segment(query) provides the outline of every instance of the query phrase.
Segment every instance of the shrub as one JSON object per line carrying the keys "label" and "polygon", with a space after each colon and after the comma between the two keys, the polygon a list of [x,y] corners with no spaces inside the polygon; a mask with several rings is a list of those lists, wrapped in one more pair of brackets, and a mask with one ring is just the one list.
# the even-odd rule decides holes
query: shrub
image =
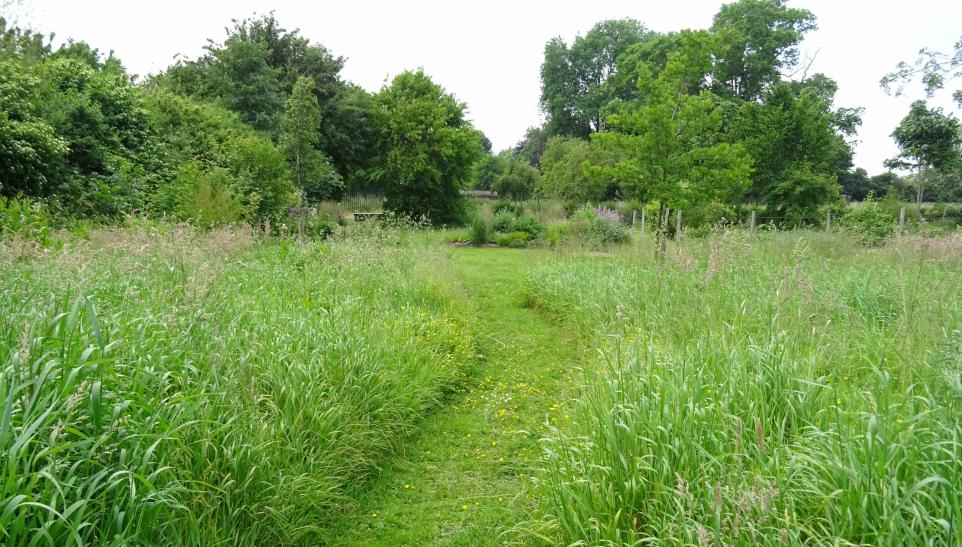
{"label": "shrub", "polygon": [[521,231],[516,231],[514,232],[497,234],[495,237],[495,243],[500,246],[516,248],[526,247],[532,239],[532,237],[529,233]]}
{"label": "shrub", "polygon": [[897,218],[894,218],[880,207],[878,202],[869,200],[856,207],[849,208],[839,221],[840,225],[855,236],[861,242],[870,245],[879,245],[885,242],[894,232],[897,226]]}
{"label": "shrub", "polygon": [[242,205],[231,190],[232,177],[226,169],[218,167],[205,168],[199,161],[190,161],[180,166],[172,182],[161,188],[155,197],[155,202],[161,209],[169,212],[178,220],[189,221],[199,227],[207,229],[235,223],[242,217]]}
{"label": "shrub", "polygon": [[598,218],[604,218],[615,222],[622,223],[622,217],[617,210],[603,207],[596,207],[594,211],[594,216]]}
{"label": "shrub", "polygon": [[542,224],[532,217],[526,217],[517,218],[512,224],[510,229],[514,232],[520,232],[527,233],[530,237],[530,239],[543,239],[546,233],[546,229]]}
{"label": "shrub", "polygon": [[503,233],[510,232],[515,218],[513,214],[507,211],[500,211],[495,214],[492,224],[494,231]]}
{"label": "shrub", "polygon": [[499,213],[506,212],[514,216],[521,216],[524,212],[524,208],[522,204],[513,202],[506,200],[499,200],[494,203],[493,211],[496,215]]}
{"label": "shrub", "polygon": [[329,238],[334,234],[336,224],[328,219],[322,218],[314,218],[307,222],[305,228],[306,236],[311,239],[322,240]]}
{"label": "shrub", "polygon": [[574,214],[569,225],[569,232],[587,242],[595,244],[615,244],[628,242],[630,238],[628,230],[620,220],[620,216],[613,210],[601,208],[596,209],[584,208]]}
{"label": "shrub", "polygon": [[475,217],[471,225],[470,240],[473,245],[483,245],[488,243],[490,239],[489,227],[486,221],[479,217]]}
{"label": "shrub", "polygon": [[552,246],[557,246],[564,242],[567,236],[568,230],[568,223],[563,222],[549,225],[547,228],[547,232],[546,239],[548,244]]}
{"label": "shrub", "polygon": [[589,225],[589,230],[594,240],[602,244],[617,243],[625,243],[629,241],[630,237],[627,229],[620,221],[612,220],[611,218],[598,216],[592,219]]}
{"label": "shrub", "polygon": [[44,244],[49,242],[52,219],[46,207],[40,202],[32,201],[27,198],[18,198],[8,199],[0,196],[0,239],[15,235]]}

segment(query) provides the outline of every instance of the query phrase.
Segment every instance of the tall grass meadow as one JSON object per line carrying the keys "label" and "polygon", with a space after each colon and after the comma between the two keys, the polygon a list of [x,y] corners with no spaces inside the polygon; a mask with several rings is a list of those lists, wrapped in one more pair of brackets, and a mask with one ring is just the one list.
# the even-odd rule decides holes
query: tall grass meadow
{"label": "tall grass meadow", "polygon": [[524,525],[529,537],[552,544],[637,545],[652,542],[694,545],[962,545],[962,253],[962,241],[957,236],[940,240],[904,239],[881,248],[867,248],[838,237],[792,232],[744,236],[720,235],[675,246],[664,263],[652,259],[654,249],[644,244],[609,260],[564,258],[531,272],[526,295],[531,304],[579,331],[598,356],[584,365],[588,384],[569,426],[555,428],[546,438],[538,483],[541,517]]}
{"label": "tall grass meadow", "polygon": [[446,263],[428,249],[394,240],[393,245],[362,237],[323,244],[261,238],[245,230],[217,230],[204,234],[183,226],[146,226],[97,230],[60,250],[25,253],[0,250],[0,530],[0,545],[150,544],[175,545],[320,543],[332,518],[352,505],[352,496],[451,389],[460,384],[474,350],[463,307],[444,277]]}

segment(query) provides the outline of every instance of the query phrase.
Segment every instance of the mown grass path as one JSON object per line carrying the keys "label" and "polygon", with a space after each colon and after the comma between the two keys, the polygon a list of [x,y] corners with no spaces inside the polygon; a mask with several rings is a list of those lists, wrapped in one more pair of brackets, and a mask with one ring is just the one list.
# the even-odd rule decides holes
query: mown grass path
{"label": "mown grass path", "polygon": [[334,545],[495,545],[510,539],[500,533],[527,517],[533,501],[529,493],[533,466],[539,453],[539,439],[547,422],[559,423],[568,419],[567,408],[580,375],[575,370],[579,355],[577,338],[540,315],[537,311],[524,307],[519,289],[526,269],[546,256],[532,251],[497,249],[459,249],[451,252],[455,270],[479,317],[476,335],[482,357],[475,367],[472,384],[424,423],[421,433],[410,443],[404,455],[383,472],[361,499],[356,509],[344,517],[336,528]]}

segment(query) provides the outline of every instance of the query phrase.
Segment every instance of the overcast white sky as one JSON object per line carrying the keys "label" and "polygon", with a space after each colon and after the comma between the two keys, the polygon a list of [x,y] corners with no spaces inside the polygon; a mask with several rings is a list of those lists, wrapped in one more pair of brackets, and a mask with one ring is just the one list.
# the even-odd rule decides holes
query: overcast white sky
{"label": "overcast white sky", "polygon": [[[58,40],[70,37],[84,40],[104,51],[114,50],[132,72],[142,75],[163,70],[177,53],[197,57],[208,37],[221,41],[230,20],[272,10],[287,29],[300,28],[304,36],[347,58],[343,77],[375,92],[387,78],[407,69],[421,67],[446,89],[468,103],[474,124],[488,135],[497,150],[512,146],[529,126],[539,124],[539,71],[545,42],[558,35],[569,41],[601,19],[629,17],[638,19],[654,30],[669,31],[684,28],[706,28],[722,2],[706,0],[589,0],[490,1],[465,3],[438,0],[313,2],[248,0],[219,1],[29,0],[31,25],[45,32],[56,32]],[[923,96],[918,87],[902,98],[887,97],[878,87],[879,79],[900,60],[912,60],[922,46],[948,52],[962,33],[962,1],[935,0],[791,0],[790,5],[810,9],[818,18],[819,30],[811,34],[802,47],[805,52],[818,55],[811,72],[823,72],[839,82],[838,105],[865,107],[855,163],[874,174],[883,170],[881,162],[896,152],[889,135],[907,111],[910,100]],[[934,102],[957,114],[946,93]]]}

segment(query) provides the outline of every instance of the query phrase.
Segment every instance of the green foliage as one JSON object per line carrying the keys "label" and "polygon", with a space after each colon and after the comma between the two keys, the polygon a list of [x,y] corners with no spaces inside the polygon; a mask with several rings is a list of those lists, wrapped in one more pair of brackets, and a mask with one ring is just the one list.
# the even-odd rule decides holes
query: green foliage
{"label": "green foliage", "polygon": [[[0,60],[17,59],[27,64],[35,64],[51,54],[52,50],[52,36],[45,36],[28,28],[22,28],[17,26],[15,17],[8,13],[0,13]],[[0,9],[11,2],[0,2]]]}
{"label": "green foliage", "polygon": [[482,217],[476,217],[472,220],[470,236],[470,242],[475,245],[483,245],[489,243],[490,239],[490,231],[488,223]]}
{"label": "green foliage", "polygon": [[260,135],[240,121],[237,115],[215,105],[200,102],[164,91],[153,91],[145,96],[145,104],[158,137],[151,143],[154,151],[152,169],[155,173],[152,185],[150,208],[157,213],[178,214],[182,206],[180,185],[174,183],[182,166],[197,161],[203,171],[223,169],[230,177],[223,181],[230,194],[241,203],[241,218],[247,221],[255,221],[280,214],[286,205],[293,201],[295,190],[284,154],[267,137]]}
{"label": "green foliage", "polygon": [[507,170],[510,160],[505,154],[491,155],[493,154],[484,154],[475,164],[473,168],[472,181],[471,187],[476,190],[491,190],[495,181]]}
{"label": "green foliage", "polygon": [[523,232],[529,235],[531,239],[543,239],[546,233],[546,230],[544,226],[534,218],[529,216],[523,216],[514,220],[511,224],[510,231],[513,233]]}
{"label": "green foliage", "polygon": [[321,112],[315,94],[315,85],[312,79],[303,76],[295,84],[286,108],[283,139],[297,188],[301,191],[312,201],[321,201],[332,197],[343,189],[343,181],[327,157],[316,148],[320,138]]}
{"label": "green foliage", "polygon": [[909,113],[891,135],[901,150],[899,156],[886,161],[886,166],[892,168],[915,169],[919,172],[915,181],[917,209],[921,212],[925,187],[932,175],[953,168],[958,169],[962,161],[962,151],[959,146],[962,142],[962,127],[954,116],[943,114],[940,108],[928,109],[924,101],[914,101],[911,106]]}
{"label": "green foliage", "polygon": [[56,130],[37,115],[35,91],[40,82],[17,63],[0,60],[0,196],[12,197],[21,194],[32,196],[45,196],[51,194],[57,181],[55,168],[62,163],[68,150],[67,143],[57,135]]}
{"label": "green foliage", "polygon": [[17,236],[44,244],[49,242],[53,220],[48,210],[42,203],[33,201],[27,198],[15,198],[9,199],[0,195],[0,240]]}
{"label": "green foliage", "polygon": [[150,128],[139,94],[117,60],[110,56],[104,60],[97,51],[80,42],[69,42],[54,53],[45,52],[43,57],[0,61],[0,171],[0,195],[13,196],[20,194],[32,197],[49,198],[69,214],[110,217],[133,210],[144,204],[136,167],[150,137]]}
{"label": "green foliage", "polygon": [[[820,205],[838,199],[831,179],[851,169],[851,150],[844,137],[853,135],[860,120],[860,109],[831,109],[836,84],[820,74],[800,82],[782,82],[782,75],[799,65],[799,45],[807,32],[816,28],[812,12],[787,6],[785,0],[740,0],[722,6],[708,31],[686,30],[668,34],[651,33],[630,21],[602,22],[570,48],[557,37],[546,45],[542,76],[542,105],[548,117],[548,134],[583,137],[599,132],[602,136],[592,140],[620,167],[588,170],[597,187],[607,186],[608,198],[619,188],[627,198],[666,203],[673,194],[674,208],[701,208],[703,203],[735,204],[741,197],[743,169],[734,167],[747,152],[756,161],[749,198],[766,202],[775,217],[806,217]],[[548,188],[562,189],[564,201],[585,203],[585,196],[598,191],[573,192],[569,189],[595,189],[581,181],[572,163],[563,169],[553,156]],[[678,192],[671,181],[686,181],[689,169],[705,168],[686,192]],[[696,127],[667,115],[687,108]],[[782,87],[795,91],[795,104],[785,102]],[[678,157],[680,143],[697,157]],[[811,185],[799,191],[789,187],[795,183]],[[712,172],[726,172],[718,177],[704,177]],[[588,164],[606,163],[594,158]],[[658,104],[668,107],[656,113]]]}
{"label": "green foliage", "polygon": [[[911,64],[903,61],[898,64],[895,71],[884,76],[879,83],[886,93],[892,93],[892,85],[897,84],[894,93],[896,97],[903,94],[905,85],[916,77],[923,86],[928,98],[932,98],[937,91],[944,89],[947,83],[962,76],[962,37],[954,45],[953,51],[949,53],[944,53],[927,48],[920,50],[915,62]],[[958,105],[962,108],[962,88],[952,92],[952,97]]]}
{"label": "green foliage", "polygon": [[898,157],[887,162],[889,167],[920,169],[928,168],[941,169],[958,160],[959,152],[958,148],[962,140],[959,121],[953,116],[943,114],[940,108],[928,109],[924,101],[916,101],[911,105],[909,113],[891,135],[902,151]]}
{"label": "green foliage", "polygon": [[[546,262],[528,275],[526,296],[533,305],[576,330],[601,357],[584,364],[589,379],[576,408],[564,410],[572,419],[548,430],[537,477],[540,509],[533,518],[531,539],[549,544],[628,545],[652,541],[678,545],[957,544],[962,540],[962,529],[944,524],[962,518],[962,472],[955,449],[962,432],[959,410],[960,336],[950,331],[962,320],[958,253],[933,255],[908,245],[897,249],[864,250],[844,239],[794,234],[757,234],[751,245],[729,235],[684,244],[677,262],[662,264],[630,255],[603,260],[579,258]],[[957,239],[929,243],[958,249]]]}
{"label": "green foliage", "polygon": [[281,86],[281,69],[271,64],[273,52],[266,43],[248,39],[240,34],[236,26],[222,45],[211,42],[205,47],[207,54],[196,61],[182,61],[171,67],[157,81],[177,92],[205,99],[216,100],[229,109],[238,113],[244,122],[259,130],[272,134],[277,134],[285,95]]}
{"label": "green foliage", "polygon": [[713,89],[721,96],[735,96],[747,101],[754,101],[761,98],[765,89],[781,80],[781,73],[789,71],[797,65],[799,57],[799,46],[806,32],[816,29],[815,16],[808,10],[788,7],[785,0],[739,0],[722,6],[714,18],[711,31],[716,39],[718,58],[712,71]]}
{"label": "green foliage", "polygon": [[732,203],[740,201],[748,185],[751,161],[742,144],[723,142],[720,134],[724,121],[723,110],[714,96],[707,92],[692,96],[684,93],[692,79],[701,79],[710,68],[710,57],[706,35],[692,34],[687,40],[687,51],[683,54],[673,55],[667,66],[655,79],[645,65],[640,66],[638,85],[644,99],[638,103],[624,106],[610,117],[611,130],[593,135],[593,143],[615,158],[614,163],[589,164],[589,173],[606,181],[616,180],[627,197],[643,201],[657,201],[674,209],[682,209],[702,203],[714,201]]}
{"label": "green foliage", "polygon": [[795,89],[787,84],[777,84],[767,92],[762,103],[745,103],[740,110],[735,132],[744,143],[755,161],[749,197],[766,204],[766,213],[777,222],[799,222],[816,218],[818,208],[839,198],[837,176],[847,171],[851,161],[851,149],[835,125],[835,115],[831,107],[831,97],[834,91],[827,93],[823,87],[805,85]]}
{"label": "green foliage", "polygon": [[268,139],[258,136],[252,135],[238,138],[233,142],[226,158],[234,176],[233,189],[240,196],[244,209],[244,216],[249,220],[258,219],[278,215],[293,198],[293,187],[288,166],[283,153]]}
{"label": "green foliage", "polygon": [[512,211],[506,210],[502,210],[495,213],[492,223],[492,227],[494,231],[503,233],[510,232],[513,223],[516,216]]}
{"label": "green foliage", "polygon": [[554,38],[545,45],[544,60],[541,69],[542,92],[541,104],[548,117],[548,134],[585,138],[591,133],[604,130],[606,126],[604,111],[613,98],[605,84],[608,78],[615,74],[617,58],[631,46],[643,40],[650,32],[639,22],[632,19],[599,21],[586,35],[576,37],[570,47],[560,38]]}
{"label": "green foliage", "polygon": [[524,214],[524,204],[519,202],[500,199],[493,204],[493,212],[496,216],[499,213],[505,212],[509,213],[513,216],[519,216]]}
{"label": "green foliage", "polygon": [[334,221],[323,218],[312,218],[307,221],[305,225],[305,233],[308,238],[315,240],[324,240],[333,236],[336,229],[336,225]]}
{"label": "green foliage", "polygon": [[889,191],[895,189],[899,179],[895,173],[888,172],[870,177],[864,168],[857,168],[839,175],[839,182],[843,194],[853,201],[863,201],[871,195],[880,198],[886,196]]}
{"label": "green foliage", "polygon": [[514,248],[522,248],[527,247],[533,238],[530,233],[523,231],[516,231],[518,232],[496,233],[494,237],[494,241],[498,246]]}
{"label": "green foliage", "polygon": [[464,378],[462,366],[473,358],[473,343],[465,328],[469,320],[435,255],[407,247],[381,247],[368,240],[319,244],[258,244],[244,231],[200,235],[189,229],[154,226],[141,230],[108,230],[81,246],[14,261],[0,252],[0,450],[4,455],[0,473],[0,538],[17,546],[40,538],[55,545],[116,544],[189,545],[224,544],[325,544],[331,523],[351,502],[356,487],[376,476],[426,415]]}
{"label": "green foliage", "polygon": [[630,242],[630,236],[626,227],[617,219],[597,214],[594,209],[586,207],[573,214],[566,230],[568,237],[572,236],[583,242],[596,245],[621,244]]}
{"label": "green foliage", "polygon": [[[284,103],[294,92],[299,78],[306,78],[313,83],[313,91],[324,123],[318,125],[315,147],[323,153],[341,177],[356,190],[366,190],[369,183],[367,170],[371,168],[371,149],[376,145],[377,129],[373,114],[370,95],[360,87],[343,82],[339,76],[345,59],[333,55],[322,45],[312,43],[300,35],[298,30],[289,31],[283,28],[271,13],[264,16],[235,21],[222,44],[211,41],[206,54],[197,60],[180,62],[152,80],[154,84],[190,96],[217,101],[240,114],[244,121],[256,128],[276,136],[284,117]],[[322,171],[318,179],[330,184],[337,182],[323,158],[319,157],[312,164]]]}
{"label": "green foliage", "polygon": [[586,140],[561,137],[551,137],[541,159],[541,167],[543,171],[540,187],[544,195],[560,199],[565,202],[580,204],[603,201],[618,192],[617,184],[602,177],[589,177],[585,169],[586,164],[603,164],[612,158],[606,158],[603,151]]}
{"label": "green foliage", "polygon": [[244,121],[256,129],[271,134],[276,134],[279,126],[279,115],[283,106],[283,94],[280,86],[278,70],[270,65],[269,58],[271,53],[264,44],[230,37],[221,48],[212,48],[213,58],[207,84],[210,88],[210,96],[219,98],[227,108],[239,113]]}
{"label": "green foliage", "polygon": [[544,152],[549,136],[548,130],[544,127],[529,127],[525,132],[523,139],[517,143],[513,151],[515,157],[524,159],[531,165],[535,167],[540,167],[540,159]]}
{"label": "green foliage", "polygon": [[515,160],[510,162],[504,172],[495,179],[491,187],[499,196],[518,202],[523,201],[531,197],[538,185],[540,174],[537,169],[522,161]]}
{"label": "green foliage", "polygon": [[861,242],[871,245],[880,245],[887,241],[895,231],[898,225],[898,218],[882,208],[870,195],[868,199],[858,206],[849,208],[839,219],[839,223],[857,237]]}
{"label": "green foliage", "polygon": [[233,180],[229,171],[221,167],[205,169],[200,162],[194,160],[181,165],[173,182],[162,190],[169,194],[158,198],[166,200],[170,203],[169,211],[179,220],[190,221],[200,228],[210,228],[232,224],[241,219],[243,207],[240,201],[235,197],[230,189]]}
{"label": "green foliage", "polygon": [[481,155],[480,139],[465,117],[466,106],[436,84],[422,71],[400,73],[375,96],[373,101],[381,142],[379,158],[372,174],[384,191],[386,208],[399,214],[415,217],[424,216],[436,225],[462,223],[466,218],[465,202],[459,191],[469,182],[472,165]]}

